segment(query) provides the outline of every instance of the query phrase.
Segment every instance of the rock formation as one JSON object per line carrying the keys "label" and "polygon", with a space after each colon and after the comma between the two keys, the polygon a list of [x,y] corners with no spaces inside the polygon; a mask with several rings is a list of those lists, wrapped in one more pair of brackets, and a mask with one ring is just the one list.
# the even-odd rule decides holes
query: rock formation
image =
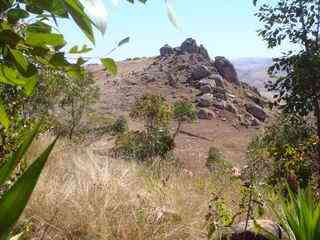
{"label": "rock formation", "polygon": [[240,82],[236,71],[234,66],[233,65],[229,60],[224,57],[219,56],[215,58],[215,66],[220,74],[228,81],[239,86],[240,86]]}

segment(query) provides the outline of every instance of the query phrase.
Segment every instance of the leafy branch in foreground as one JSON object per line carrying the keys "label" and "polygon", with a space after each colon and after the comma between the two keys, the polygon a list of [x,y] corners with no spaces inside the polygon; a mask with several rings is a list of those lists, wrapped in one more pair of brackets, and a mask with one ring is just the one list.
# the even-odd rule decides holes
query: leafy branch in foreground
{"label": "leafy branch in foreground", "polygon": [[[9,238],[10,232],[23,211],[35,187],[41,172],[44,167],[47,160],[57,140],[57,139],[50,144],[47,148],[31,165],[6,192],[3,193],[0,200],[0,239],[4,240]],[[29,134],[25,139],[16,152],[13,152],[8,159],[0,168],[0,185],[5,184],[12,176],[14,170],[24,156],[28,150],[31,144],[35,138],[39,130],[40,124],[38,124]]]}

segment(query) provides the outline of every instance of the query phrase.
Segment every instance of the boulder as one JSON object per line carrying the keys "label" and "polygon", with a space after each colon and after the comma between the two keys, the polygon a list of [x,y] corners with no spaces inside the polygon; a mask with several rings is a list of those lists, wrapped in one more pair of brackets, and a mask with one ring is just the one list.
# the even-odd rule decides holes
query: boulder
{"label": "boulder", "polygon": [[227,99],[227,93],[226,89],[219,87],[217,87],[213,89],[213,94],[216,98],[221,99],[226,101]]}
{"label": "boulder", "polygon": [[168,55],[174,54],[174,51],[172,47],[167,44],[161,48],[160,49],[160,56],[163,57],[170,56]]}
{"label": "boulder", "polygon": [[221,100],[217,100],[213,102],[212,106],[220,110],[224,110],[226,106],[226,102],[225,101],[220,99]]}
{"label": "boulder", "polygon": [[210,71],[206,66],[202,65],[195,65],[197,66],[193,67],[192,71],[191,75],[192,73],[192,79],[195,80],[200,80],[209,76],[210,75]]}
{"label": "boulder", "polygon": [[234,66],[233,65],[229,60],[224,57],[219,56],[215,58],[215,62],[214,64],[218,71],[223,77],[223,78],[232,83],[239,86],[241,85],[239,78]]}
{"label": "boulder", "polygon": [[181,45],[181,47],[180,47],[183,52],[190,53],[199,53],[198,47],[196,42],[197,41],[192,38],[187,38]]}
{"label": "boulder", "polygon": [[199,107],[207,107],[211,106],[214,100],[214,98],[212,94],[208,93],[206,94],[205,94],[197,98],[197,102]]}
{"label": "boulder", "polygon": [[238,113],[238,109],[236,108],[234,104],[230,103],[226,103],[225,109],[230,112],[236,114]]}
{"label": "boulder", "polygon": [[208,85],[213,89],[217,87],[215,86],[217,86],[215,81],[212,79],[202,79],[204,80],[200,80],[198,83],[198,85],[199,87]]}
{"label": "boulder", "polygon": [[265,121],[267,117],[267,113],[259,106],[253,103],[249,103],[245,104],[246,109],[248,113],[249,113],[259,120],[263,122]]}
{"label": "boulder", "polygon": [[200,109],[199,109],[198,113],[198,117],[199,119],[212,120],[214,117],[215,119],[215,113],[212,111],[208,109],[202,108]]}
{"label": "boulder", "polygon": [[219,74],[212,74],[207,78],[214,80],[217,86],[223,88],[224,88],[224,84],[223,77]]}
{"label": "boulder", "polygon": [[200,89],[199,89],[202,94],[212,93],[213,89],[211,86],[212,85],[207,84],[207,85],[200,86]]}
{"label": "boulder", "polygon": [[270,234],[276,238],[280,240],[287,240],[289,239],[287,235],[280,225],[270,220],[258,220],[254,221],[249,221],[246,229],[246,223],[242,222],[238,224],[232,225],[230,228],[230,232],[226,233],[224,237],[231,240],[242,240],[246,239],[255,240],[271,240]]}
{"label": "boulder", "polygon": [[199,54],[203,56],[205,59],[210,60],[210,57],[208,52],[206,48],[201,44],[199,48]]}

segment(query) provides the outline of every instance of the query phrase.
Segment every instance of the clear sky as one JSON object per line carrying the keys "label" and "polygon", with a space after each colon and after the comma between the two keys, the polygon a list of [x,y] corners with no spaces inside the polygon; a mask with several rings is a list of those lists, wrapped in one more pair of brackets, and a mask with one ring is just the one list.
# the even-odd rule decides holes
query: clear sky
{"label": "clear sky", "polygon": [[[131,57],[138,57],[158,55],[159,48],[167,43],[172,46],[180,45],[182,41],[188,37],[193,37],[200,43],[204,44],[212,57],[222,55],[232,59],[246,57],[271,57],[278,54],[280,51],[272,51],[267,49],[265,43],[258,37],[256,32],[259,26],[259,23],[254,15],[255,9],[252,4],[252,0],[174,0],[174,7],[181,30],[177,30],[169,21],[166,12],[166,8],[163,0],[149,0],[145,5],[138,3],[133,5],[121,0],[118,6],[112,5],[110,0],[104,0],[108,11],[108,26],[107,33],[103,36],[96,34],[97,40],[94,50],[90,55],[93,56],[102,57],[115,46],[118,41],[128,36],[131,38],[130,43],[122,47],[110,55],[115,59],[120,60]],[[60,26],[70,45],[88,43],[79,29],[73,25],[68,23],[64,23]]]}

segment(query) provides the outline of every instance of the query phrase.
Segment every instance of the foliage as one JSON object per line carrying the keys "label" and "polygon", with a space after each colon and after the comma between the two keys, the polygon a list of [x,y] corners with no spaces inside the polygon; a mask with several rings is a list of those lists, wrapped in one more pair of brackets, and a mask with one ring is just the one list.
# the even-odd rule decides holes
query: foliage
{"label": "foliage", "polygon": [[[320,56],[320,2],[316,0],[280,0],[262,5],[256,15],[263,26],[259,33],[263,40],[267,43],[269,48],[273,48],[289,42],[293,49],[301,49],[298,51],[289,51],[279,58],[274,58],[274,65],[270,67],[269,73],[278,79],[274,82],[270,81],[267,85],[268,90],[275,92],[276,104],[289,113],[296,113],[302,116],[306,116],[310,113],[314,113],[316,118],[317,136],[320,140]],[[317,142],[317,157],[313,159],[314,162],[318,161],[318,175],[320,175],[320,142]],[[296,153],[290,147],[287,150],[291,155]],[[254,5],[259,2],[255,0]]]}
{"label": "foliage", "polygon": [[315,198],[311,190],[309,188],[304,190],[300,190],[296,193],[289,191],[289,197],[283,200],[282,198],[280,212],[277,207],[273,207],[275,215],[276,215],[281,225],[284,229],[288,236],[290,240],[315,240],[320,239],[320,207],[319,200]]}
{"label": "foliage", "polygon": [[173,115],[172,106],[161,96],[157,95],[145,94],[140,98],[136,101],[130,113],[130,117],[133,119],[137,119],[145,121],[145,125],[147,129],[153,129],[161,127],[167,127],[170,123],[172,119]]}
{"label": "foliage", "polygon": [[301,187],[306,187],[311,182],[314,171],[313,160],[316,153],[316,140],[315,133],[312,127],[308,125],[307,121],[298,115],[286,114],[281,114],[275,122],[266,128],[265,132],[251,143],[249,147],[249,152],[251,156],[259,165],[255,171],[260,172],[264,175],[260,177],[267,177],[267,182],[273,186],[277,185],[281,187],[289,181],[294,188]]}
{"label": "foliage", "polygon": [[[9,236],[12,228],[15,223],[18,219],[26,205],[34,188],[36,184],[40,174],[55,144],[56,140],[32,163],[32,164],[14,184],[9,186],[9,189],[3,193],[0,199],[0,239],[7,239]],[[12,152],[6,162],[4,162],[0,168],[0,185],[5,184],[12,176],[14,170],[24,156],[38,132],[40,125],[38,124],[26,137],[16,152]]]}
{"label": "foliage", "polygon": [[112,123],[110,127],[110,131],[112,135],[119,135],[126,133],[128,130],[128,124],[127,120],[124,116],[120,116]]}
{"label": "foliage", "polygon": [[174,138],[178,135],[184,122],[194,122],[197,118],[197,114],[195,106],[193,104],[186,100],[182,100],[175,102],[173,108],[173,114],[174,118],[178,123],[178,125],[175,133],[174,134]]}
{"label": "foliage", "polygon": [[174,146],[174,142],[170,134],[167,129],[154,129],[147,131],[130,131],[118,136],[115,143],[115,146],[112,150],[113,153],[126,159],[131,159],[141,161],[151,160],[155,158],[155,157],[166,158],[168,153],[173,150]]}

